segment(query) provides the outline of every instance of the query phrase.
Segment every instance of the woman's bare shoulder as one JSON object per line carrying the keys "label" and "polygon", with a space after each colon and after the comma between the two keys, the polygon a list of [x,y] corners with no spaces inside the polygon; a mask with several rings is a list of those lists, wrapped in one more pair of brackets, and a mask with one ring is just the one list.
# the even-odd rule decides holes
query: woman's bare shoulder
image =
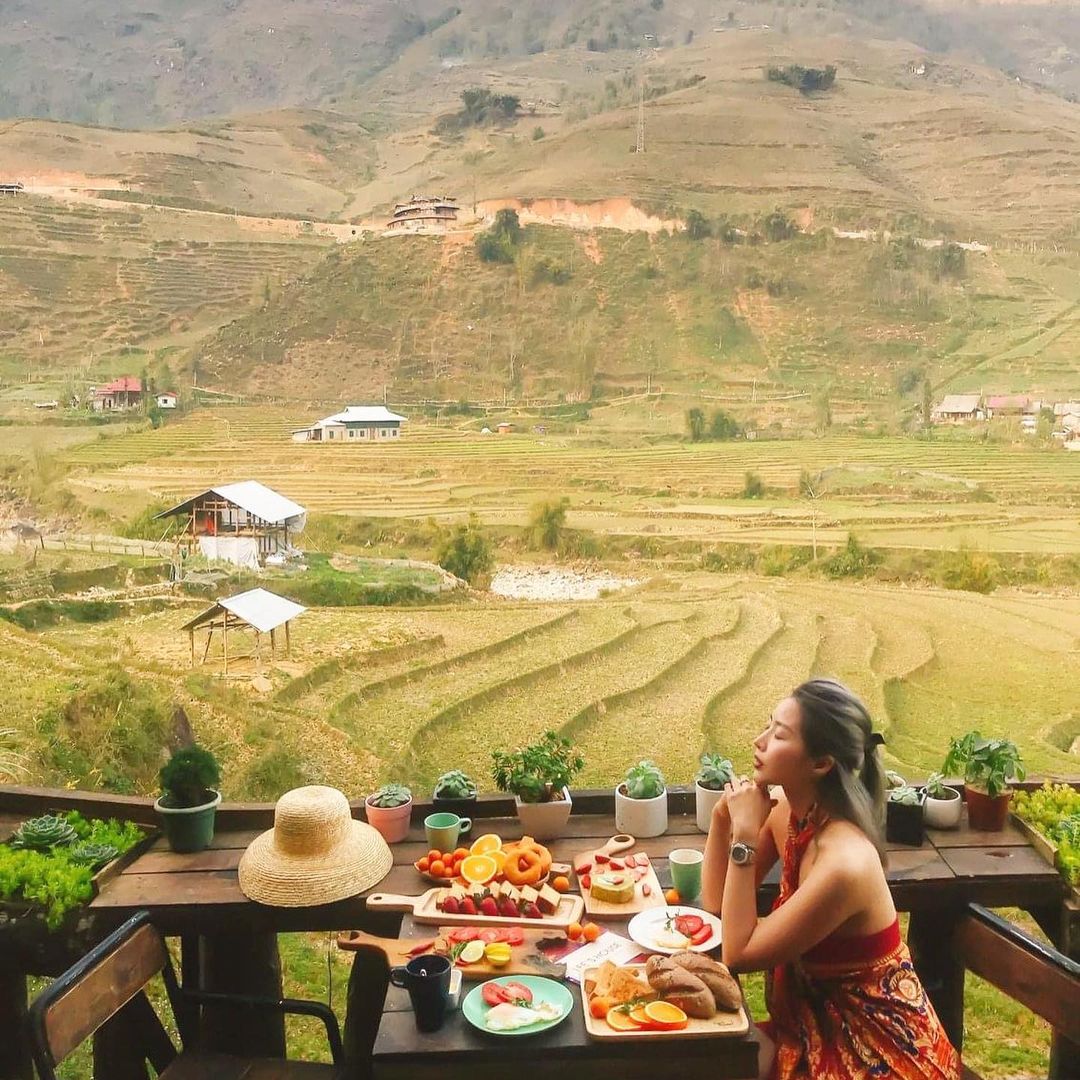
{"label": "woman's bare shoulder", "polygon": [[834,866],[844,865],[856,872],[863,872],[873,867],[882,868],[877,850],[868,836],[856,824],[843,820],[834,820],[818,834],[817,843],[821,859]]}

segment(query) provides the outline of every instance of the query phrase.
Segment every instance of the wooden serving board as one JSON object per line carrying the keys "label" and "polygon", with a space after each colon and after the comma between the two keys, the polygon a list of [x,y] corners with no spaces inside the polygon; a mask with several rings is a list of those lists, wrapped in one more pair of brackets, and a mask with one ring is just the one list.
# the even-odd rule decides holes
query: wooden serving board
{"label": "wooden serving board", "polygon": [[[587,982],[597,969],[589,968],[583,972],[581,992],[586,1030],[590,1038],[601,1040],[629,1040],[633,1041],[736,1037],[746,1035],[749,1030],[750,1024],[744,1003],[737,1012],[720,1011],[711,1019],[690,1018],[687,1027],[680,1030],[660,1031],[654,1030],[618,1031],[610,1027],[605,1020],[594,1018],[591,1014],[588,997],[585,987]],[[644,965],[623,965],[634,970],[643,977]]]}
{"label": "wooden serving board", "polygon": [[418,896],[408,896],[384,893],[373,893],[366,898],[366,905],[368,909],[409,912],[417,922],[446,926],[459,925],[482,926],[516,926],[565,930],[571,923],[580,921],[584,908],[582,898],[577,895],[563,895],[554,915],[546,915],[541,919],[532,919],[521,916],[485,916],[462,914],[447,914],[437,909],[436,902],[443,889],[433,888]]}
{"label": "wooden serving board", "polygon": [[[482,980],[501,975],[534,975],[560,979],[565,977],[565,964],[550,961],[540,944],[547,940],[557,947],[565,945],[565,936],[560,930],[528,928],[523,930],[524,939],[521,945],[511,945],[511,959],[507,964],[497,967],[486,960],[467,965],[459,963],[455,964],[466,980]],[[338,937],[338,948],[353,951],[371,949],[382,952],[391,966],[405,964],[415,956],[425,952],[447,953],[446,935],[455,927],[439,927],[437,937],[413,936],[399,939],[379,937],[362,931],[347,931]]]}
{"label": "wooden serving board", "polygon": [[[664,906],[665,902],[662,887],[650,860],[647,874],[635,884],[634,899],[624,904],[614,903],[594,898],[582,886],[582,892],[586,915],[595,918],[617,918],[630,917],[643,911]],[[642,890],[645,885],[650,886],[650,893],[647,897]]]}

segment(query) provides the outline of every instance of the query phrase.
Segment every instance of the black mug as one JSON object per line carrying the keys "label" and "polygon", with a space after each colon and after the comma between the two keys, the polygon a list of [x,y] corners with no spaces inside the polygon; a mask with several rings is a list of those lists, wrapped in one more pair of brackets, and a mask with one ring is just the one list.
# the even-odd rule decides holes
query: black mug
{"label": "black mug", "polygon": [[421,1032],[434,1032],[441,1028],[447,1011],[450,989],[451,963],[446,957],[435,954],[424,954],[411,959],[406,966],[391,968],[390,980],[395,986],[406,989],[410,997],[417,1027]]}

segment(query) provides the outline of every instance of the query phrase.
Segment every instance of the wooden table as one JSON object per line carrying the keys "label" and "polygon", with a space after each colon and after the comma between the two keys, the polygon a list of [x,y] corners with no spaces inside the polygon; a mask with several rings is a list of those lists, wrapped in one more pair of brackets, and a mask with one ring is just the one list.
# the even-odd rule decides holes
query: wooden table
{"label": "wooden table", "polygon": [[[647,1041],[590,1040],[586,1032],[578,985],[566,982],[575,999],[572,1015],[550,1031],[531,1037],[500,1037],[478,1033],[458,1011],[450,1013],[441,1031],[429,1034],[417,1031],[407,992],[394,987],[389,988],[372,1055],[373,1080],[445,1080],[449,1066],[456,1075],[477,1080],[504,1080],[511,1075],[518,1080],[563,1080],[568,1076],[587,1075],[633,1080],[748,1080],[758,1077],[758,1042],[753,1025],[748,1036],[684,1040],[675,1045],[669,1040]],[[402,935],[423,935],[427,928],[404,917]],[[604,927],[626,936],[628,919],[605,919]],[[477,984],[464,983],[462,998]]]}
{"label": "wooden table", "polygon": [[[245,846],[272,822],[272,805],[221,806],[217,834],[209,850],[193,855],[173,855],[161,841],[106,886],[90,907],[103,933],[144,908],[163,932],[181,937],[184,981],[203,988],[261,993],[280,993],[280,972],[276,936],[280,932],[361,929],[390,937],[400,930],[400,914],[366,912],[363,894],[333,905],[296,909],[272,908],[249,901],[238,889],[237,865]],[[1011,825],[1002,833],[978,834],[964,827],[955,832],[931,831],[923,848],[890,847],[889,879],[898,908],[912,912],[909,936],[917,966],[952,1038],[962,1040],[963,974],[953,960],[949,942],[964,905],[973,900],[990,907],[1013,906],[1029,910],[1056,941],[1064,887],[1058,875]],[[0,813],[24,817],[51,807],[75,807],[85,813],[154,822],[152,807],[146,800],[83,793],[9,788],[0,793]],[[379,1028],[386,988],[386,970],[358,954],[351,978],[346,1040],[351,1056],[365,1058]],[[562,838],[550,844],[554,857],[563,862],[615,834],[611,791],[575,793],[575,809]],[[703,845],[704,838],[694,824],[692,791],[671,790],[671,818],[667,834],[638,845],[651,855],[662,880],[667,880],[667,854],[673,847]],[[377,890],[410,895],[426,887],[410,864],[427,851],[421,822],[429,808],[418,804],[407,841],[393,846],[394,865]],[[210,1043],[266,1052],[284,1047],[283,1028],[211,1017]],[[521,832],[515,818],[505,817],[512,805],[506,798],[486,797],[479,803],[477,829],[512,837]],[[26,981],[0,954],[0,1030],[19,1014],[19,989]],[[759,910],[767,912],[777,892],[778,870],[774,870],[759,892]],[[0,1075],[4,1075],[5,1052],[0,1038]]]}

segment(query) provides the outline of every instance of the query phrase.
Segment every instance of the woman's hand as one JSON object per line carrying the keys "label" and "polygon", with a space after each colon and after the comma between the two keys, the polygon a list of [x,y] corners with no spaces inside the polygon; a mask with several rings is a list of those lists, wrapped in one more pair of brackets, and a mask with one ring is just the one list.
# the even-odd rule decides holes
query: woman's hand
{"label": "woman's hand", "polygon": [[713,806],[711,813],[711,820],[712,824],[724,826],[730,826],[731,820],[727,802],[727,792],[723,791]]}
{"label": "woman's hand", "polygon": [[726,804],[726,811],[730,818],[732,839],[755,844],[762,829],[774,804],[770,798],[767,788],[757,784],[745,777],[741,777],[726,785],[723,799]]}

